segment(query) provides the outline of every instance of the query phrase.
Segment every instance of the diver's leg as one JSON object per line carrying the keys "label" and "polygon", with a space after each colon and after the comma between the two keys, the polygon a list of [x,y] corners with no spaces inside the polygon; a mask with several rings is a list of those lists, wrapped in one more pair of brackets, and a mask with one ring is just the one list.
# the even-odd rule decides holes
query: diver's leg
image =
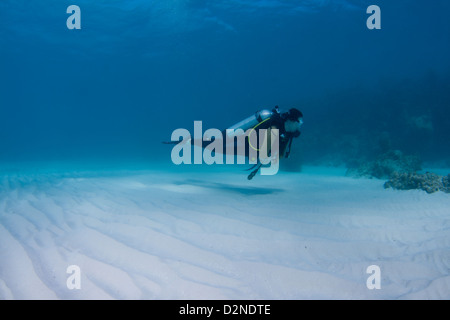
{"label": "diver's leg", "polygon": [[248,180],[252,180],[253,178],[257,173],[262,165],[263,164],[259,163],[255,166],[257,166],[255,170],[252,171],[248,177]]}

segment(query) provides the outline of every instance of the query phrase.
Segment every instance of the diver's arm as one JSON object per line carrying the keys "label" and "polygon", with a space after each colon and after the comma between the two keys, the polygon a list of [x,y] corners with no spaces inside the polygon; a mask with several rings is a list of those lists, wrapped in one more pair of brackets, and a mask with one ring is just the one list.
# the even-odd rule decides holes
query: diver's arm
{"label": "diver's arm", "polygon": [[291,149],[292,141],[293,141],[293,137],[290,137],[288,142],[286,144],[287,148],[285,148],[284,156],[285,158],[289,158],[290,153]]}
{"label": "diver's arm", "polygon": [[[289,142],[290,139],[286,137],[284,136],[286,135],[282,135],[280,136],[279,145],[279,152],[280,158],[287,158],[289,154],[289,149],[291,148],[288,148]],[[288,149],[288,152],[287,150]]]}
{"label": "diver's arm", "polygon": [[284,147],[283,154],[285,158],[289,158],[289,157],[291,150],[292,143],[293,139],[299,137],[301,133],[299,130],[298,133],[293,135],[290,135],[287,142],[286,142]]}

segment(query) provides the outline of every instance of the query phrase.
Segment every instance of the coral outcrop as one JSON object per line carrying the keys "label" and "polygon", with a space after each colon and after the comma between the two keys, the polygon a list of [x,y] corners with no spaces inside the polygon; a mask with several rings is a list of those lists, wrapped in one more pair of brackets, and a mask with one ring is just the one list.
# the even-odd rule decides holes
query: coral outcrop
{"label": "coral outcrop", "polygon": [[441,191],[443,191],[447,193],[450,193],[450,174],[447,174],[449,175],[443,177],[442,180],[443,187],[442,187]]}
{"label": "coral outcrop", "polygon": [[390,150],[381,154],[373,161],[364,162],[355,168],[349,168],[346,175],[382,179],[391,177],[395,173],[414,173],[421,170],[421,161],[417,156],[405,155],[399,150]]}
{"label": "coral outcrop", "polygon": [[402,173],[394,172],[389,180],[384,185],[385,188],[391,188],[399,190],[407,190],[418,189],[423,190],[430,194],[439,191],[450,193],[450,174],[446,176],[441,176],[434,173],[428,172],[424,174],[410,173]]}

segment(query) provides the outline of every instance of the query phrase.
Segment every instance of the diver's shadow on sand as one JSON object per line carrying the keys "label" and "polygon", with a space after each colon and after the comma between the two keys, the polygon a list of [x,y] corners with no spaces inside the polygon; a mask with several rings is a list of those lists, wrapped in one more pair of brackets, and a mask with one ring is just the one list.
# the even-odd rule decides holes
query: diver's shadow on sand
{"label": "diver's shadow on sand", "polygon": [[265,195],[277,193],[285,191],[283,189],[275,188],[253,187],[252,186],[246,187],[233,185],[225,183],[215,182],[210,182],[192,179],[189,179],[184,181],[174,182],[174,184],[179,185],[189,185],[206,188],[207,189],[215,189],[224,191],[246,195]]}

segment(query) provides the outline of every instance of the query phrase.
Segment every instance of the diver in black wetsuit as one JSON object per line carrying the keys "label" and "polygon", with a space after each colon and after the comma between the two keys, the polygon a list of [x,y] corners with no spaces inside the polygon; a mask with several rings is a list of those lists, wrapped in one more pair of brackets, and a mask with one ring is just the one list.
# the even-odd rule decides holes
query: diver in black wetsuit
{"label": "diver in black wetsuit", "polygon": [[[277,105],[272,111],[264,110],[258,112],[252,117],[248,118],[245,120],[232,127],[233,129],[240,128],[244,130],[253,129],[279,129],[279,157],[289,158],[293,139],[299,137],[301,133],[300,128],[303,123],[303,113],[297,109],[293,108],[286,112],[280,113]],[[254,169],[248,177],[250,181],[256,174],[262,165],[259,161],[258,163],[248,170]],[[247,135],[246,140],[246,146],[245,150],[249,150],[249,138]]]}
{"label": "diver in black wetsuit", "polygon": [[303,123],[303,116],[302,112],[297,109],[293,108],[288,111],[289,112],[280,113],[278,107],[276,107],[272,110],[272,114],[268,120],[268,121],[258,126],[258,129],[262,129],[275,128],[279,130],[280,140],[279,144],[280,156],[289,157],[292,141],[295,138],[299,137],[301,133],[300,128]]}
{"label": "diver in black wetsuit", "polygon": [[[262,110],[234,125],[227,129],[220,131],[218,136],[207,137],[201,136],[196,138],[194,133],[194,141],[197,141],[197,145],[204,148],[210,148],[212,154],[218,151],[215,147],[219,146],[219,152],[227,155],[247,157],[254,166],[247,170],[253,170],[248,177],[249,181],[253,178],[262,166],[267,167],[266,164],[261,163],[261,159],[268,160],[275,158],[277,162],[280,157],[288,158],[290,153],[293,139],[300,136],[300,128],[303,123],[303,113],[297,109],[293,108],[286,112],[281,113],[277,105],[273,110]],[[271,133],[267,133],[273,129],[278,129],[278,136],[273,136],[278,139],[278,145],[273,153],[268,147],[272,148],[272,137]],[[176,144],[185,145],[188,143],[192,144],[190,135],[179,141],[163,142],[166,144]],[[265,130],[266,135],[253,135],[256,139],[260,139],[259,143],[252,139],[252,134],[260,130]],[[265,150],[259,150],[258,145],[263,147],[268,146]],[[237,137],[237,144],[233,143]],[[230,140],[234,141],[228,146]]]}

